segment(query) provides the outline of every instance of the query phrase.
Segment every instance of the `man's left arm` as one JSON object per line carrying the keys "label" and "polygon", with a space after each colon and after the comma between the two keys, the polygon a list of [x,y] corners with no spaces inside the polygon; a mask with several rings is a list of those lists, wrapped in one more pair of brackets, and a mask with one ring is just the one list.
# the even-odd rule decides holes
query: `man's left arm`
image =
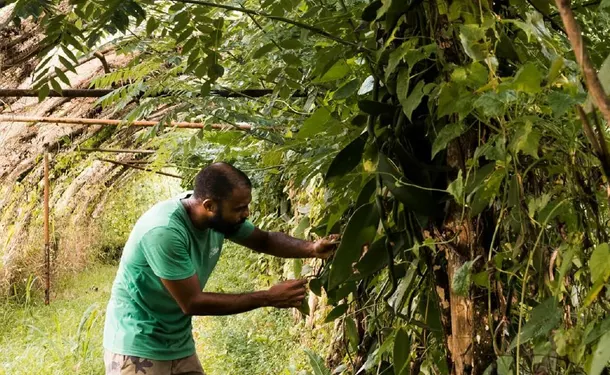
{"label": "man's left arm", "polygon": [[301,240],[279,232],[268,232],[255,228],[250,235],[244,238],[236,238],[231,240],[255,251],[279,257],[288,258],[318,258],[325,259],[329,257],[336,248],[336,242],[332,237],[318,240],[314,242]]}

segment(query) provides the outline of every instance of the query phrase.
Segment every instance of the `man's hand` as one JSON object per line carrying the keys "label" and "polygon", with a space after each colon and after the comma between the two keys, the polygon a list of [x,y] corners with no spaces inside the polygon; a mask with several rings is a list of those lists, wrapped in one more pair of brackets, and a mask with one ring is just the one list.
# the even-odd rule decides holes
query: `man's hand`
{"label": "man's hand", "polygon": [[320,239],[314,242],[312,248],[312,257],[323,259],[329,258],[334,252],[337,248],[339,241],[339,235],[335,234],[329,236],[325,238]]}
{"label": "man's hand", "polygon": [[273,307],[280,308],[300,307],[306,295],[306,291],[305,286],[308,280],[288,280],[275,285],[266,292],[269,299],[269,305]]}

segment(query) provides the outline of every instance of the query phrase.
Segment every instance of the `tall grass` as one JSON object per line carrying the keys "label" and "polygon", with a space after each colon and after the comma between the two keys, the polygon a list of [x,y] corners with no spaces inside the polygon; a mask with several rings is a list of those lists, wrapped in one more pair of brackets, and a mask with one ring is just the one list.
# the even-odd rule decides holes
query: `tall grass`
{"label": "tall grass", "polygon": [[101,340],[102,336],[104,311],[116,267],[107,265],[92,267],[73,277],[67,277],[55,286],[57,294],[48,307],[43,304],[42,294],[29,288],[19,297],[6,297],[0,303],[0,374],[65,374],[69,373],[80,374],[103,374],[102,349]]}

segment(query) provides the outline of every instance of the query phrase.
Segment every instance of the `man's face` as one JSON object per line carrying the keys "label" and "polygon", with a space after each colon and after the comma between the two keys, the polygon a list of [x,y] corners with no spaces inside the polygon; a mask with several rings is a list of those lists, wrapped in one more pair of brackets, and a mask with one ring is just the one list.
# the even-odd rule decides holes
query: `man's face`
{"label": "man's face", "polygon": [[244,188],[235,188],[229,198],[217,203],[217,209],[213,216],[209,220],[209,227],[227,236],[234,234],[246,220],[249,215],[249,204],[251,201],[251,193],[250,189]]}

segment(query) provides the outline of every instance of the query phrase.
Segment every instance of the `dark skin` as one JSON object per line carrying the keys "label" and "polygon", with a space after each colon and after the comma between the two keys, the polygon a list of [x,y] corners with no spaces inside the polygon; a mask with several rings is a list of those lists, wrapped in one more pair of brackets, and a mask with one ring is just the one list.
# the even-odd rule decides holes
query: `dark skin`
{"label": "dark skin", "polygon": [[[306,280],[290,280],[279,283],[267,290],[248,293],[229,294],[201,292],[198,276],[196,274],[189,278],[181,280],[172,280],[160,279],[186,315],[227,315],[240,313],[262,307],[270,307],[283,308],[300,307],[306,294]],[[285,258],[318,258],[325,259],[330,256],[336,247],[335,238],[323,239],[313,242],[297,239],[282,233],[264,231],[256,228],[248,238],[235,242],[255,251]],[[198,199],[192,196],[182,200],[191,220],[196,227],[202,229],[208,228],[214,217],[221,211],[223,221],[232,224],[236,224],[246,219],[249,215],[249,205],[252,199],[250,188],[242,187],[233,190],[229,198],[221,202],[210,199]]]}

